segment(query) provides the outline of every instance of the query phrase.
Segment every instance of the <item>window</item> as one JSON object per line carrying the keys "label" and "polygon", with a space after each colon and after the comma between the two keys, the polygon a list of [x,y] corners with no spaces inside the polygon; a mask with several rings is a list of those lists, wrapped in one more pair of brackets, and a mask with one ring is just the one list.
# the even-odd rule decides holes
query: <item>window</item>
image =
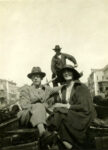
{"label": "window", "polygon": [[98,77],[97,75],[97,79],[98,81]]}
{"label": "window", "polygon": [[99,92],[103,92],[103,88],[101,86],[99,90],[101,91]]}

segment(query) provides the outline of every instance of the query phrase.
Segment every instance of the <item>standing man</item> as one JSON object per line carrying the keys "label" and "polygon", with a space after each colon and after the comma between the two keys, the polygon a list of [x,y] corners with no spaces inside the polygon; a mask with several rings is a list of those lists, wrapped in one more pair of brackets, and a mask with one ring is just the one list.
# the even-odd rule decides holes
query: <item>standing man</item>
{"label": "standing man", "polygon": [[63,49],[58,45],[56,45],[54,49],[52,50],[54,50],[56,54],[52,57],[51,64],[52,78],[58,77],[53,81],[53,86],[58,86],[58,83],[61,83],[61,85],[64,80],[61,76],[59,72],[61,68],[63,68],[66,64],[66,59],[71,60],[69,61],[73,62],[75,68],[76,67],[78,66],[77,63],[76,59],[71,55],[65,53],[61,53],[61,49]]}
{"label": "standing man", "polygon": [[43,86],[41,83],[42,79],[44,78],[46,74],[43,72],[42,72],[40,67],[33,67],[31,73],[30,73],[26,76],[32,81],[32,85],[31,86],[25,85],[27,86],[22,87],[20,94],[20,103],[19,101],[22,110],[18,113],[18,117],[22,125],[28,125],[28,123],[31,123],[32,126],[37,128],[39,132],[39,136],[41,137],[45,132],[46,120],[46,110],[48,105],[47,104],[47,100],[55,93],[61,88],[59,87],[52,88],[48,86]]}

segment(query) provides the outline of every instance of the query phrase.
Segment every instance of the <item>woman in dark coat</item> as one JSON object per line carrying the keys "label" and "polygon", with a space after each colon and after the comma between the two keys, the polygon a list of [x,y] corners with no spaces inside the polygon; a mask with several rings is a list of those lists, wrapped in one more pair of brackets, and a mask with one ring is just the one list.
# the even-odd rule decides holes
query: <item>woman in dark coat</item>
{"label": "woman in dark coat", "polygon": [[61,68],[61,74],[66,81],[66,86],[63,86],[63,87],[60,93],[61,101],[61,102],[55,104],[54,106],[54,110],[53,114],[49,117],[48,121],[49,127],[54,127],[54,128],[58,133],[64,145],[67,149],[71,149],[73,146],[75,142],[82,144],[84,142],[86,135],[87,128],[89,127],[95,116],[95,111],[92,103],[92,99],[90,93],[88,89],[84,84],[79,81],[80,75],[80,73],[71,66],[70,65],[66,65],[62,70]]}

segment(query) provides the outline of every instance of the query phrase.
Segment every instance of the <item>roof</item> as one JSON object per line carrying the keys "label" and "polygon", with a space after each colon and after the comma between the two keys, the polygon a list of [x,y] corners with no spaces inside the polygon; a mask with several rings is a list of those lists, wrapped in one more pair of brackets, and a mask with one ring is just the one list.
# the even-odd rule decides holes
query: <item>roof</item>
{"label": "roof", "polygon": [[104,72],[107,68],[108,70],[108,64],[103,68]]}

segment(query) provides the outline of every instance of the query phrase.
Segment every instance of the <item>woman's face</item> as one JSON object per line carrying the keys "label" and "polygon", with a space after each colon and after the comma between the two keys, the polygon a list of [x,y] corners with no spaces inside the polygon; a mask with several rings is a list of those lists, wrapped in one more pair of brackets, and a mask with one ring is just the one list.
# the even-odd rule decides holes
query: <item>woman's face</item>
{"label": "woman's face", "polygon": [[65,71],[64,69],[63,76],[66,81],[71,80],[73,80],[73,75],[72,71],[71,71],[67,69]]}

